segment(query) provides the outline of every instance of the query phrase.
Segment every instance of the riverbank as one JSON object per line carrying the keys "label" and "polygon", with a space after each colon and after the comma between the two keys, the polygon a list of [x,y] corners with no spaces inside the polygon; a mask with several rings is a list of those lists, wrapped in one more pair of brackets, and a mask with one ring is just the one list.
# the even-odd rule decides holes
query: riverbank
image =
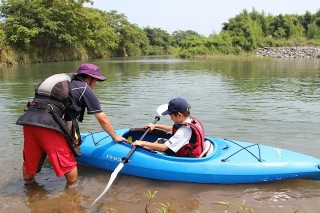
{"label": "riverbank", "polygon": [[256,55],[260,57],[264,57],[281,58],[296,58],[294,59],[304,58],[308,59],[309,58],[320,58],[320,47],[263,47],[265,48],[260,48],[256,51]]}
{"label": "riverbank", "polygon": [[[251,56],[275,58],[299,59],[320,59],[320,46],[305,46],[303,47],[268,47],[258,48],[254,53],[250,54],[231,55],[231,57],[246,57]],[[0,51],[0,67],[10,66],[19,64],[23,64],[42,63],[53,61],[57,62],[58,61],[69,61],[85,59],[89,59],[88,55],[83,56],[84,54],[81,55],[82,57],[65,58],[61,59],[61,57],[53,60],[48,60],[44,61],[38,60],[36,62],[29,58],[28,55],[23,55],[23,57],[19,57],[12,51]],[[230,57],[229,55],[218,54],[220,55],[211,55],[214,57]],[[16,60],[18,58],[22,58],[25,60],[21,61]],[[194,58],[201,57],[199,58],[205,57],[203,56],[195,56]],[[210,56],[205,56],[206,57],[212,57]]]}

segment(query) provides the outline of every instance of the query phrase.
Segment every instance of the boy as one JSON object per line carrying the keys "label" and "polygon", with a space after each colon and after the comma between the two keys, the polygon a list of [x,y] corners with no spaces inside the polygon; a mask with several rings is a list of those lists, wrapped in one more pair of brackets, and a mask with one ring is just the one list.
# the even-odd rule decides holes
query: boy
{"label": "boy", "polygon": [[173,126],[164,125],[156,124],[149,124],[145,127],[149,127],[151,131],[156,128],[168,132],[172,132],[173,136],[162,144],[160,140],[154,142],[140,141],[138,140],[132,143],[132,145],[141,146],[146,149],[164,152],[166,154],[171,156],[186,157],[191,157],[198,158],[202,152],[204,148],[204,130],[202,124],[195,118],[190,116],[190,111],[191,107],[184,98],[175,98],[169,102],[167,110],[161,113],[163,115],[169,114],[174,124]]}

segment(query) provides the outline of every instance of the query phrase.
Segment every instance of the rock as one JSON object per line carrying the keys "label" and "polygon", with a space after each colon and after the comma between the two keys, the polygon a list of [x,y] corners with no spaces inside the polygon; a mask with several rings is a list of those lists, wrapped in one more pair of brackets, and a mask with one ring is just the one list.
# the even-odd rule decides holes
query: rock
{"label": "rock", "polygon": [[256,55],[262,57],[282,58],[291,58],[295,59],[302,58],[320,58],[320,47],[304,46],[306,47],[268,47],[260,48],[256,51]]}

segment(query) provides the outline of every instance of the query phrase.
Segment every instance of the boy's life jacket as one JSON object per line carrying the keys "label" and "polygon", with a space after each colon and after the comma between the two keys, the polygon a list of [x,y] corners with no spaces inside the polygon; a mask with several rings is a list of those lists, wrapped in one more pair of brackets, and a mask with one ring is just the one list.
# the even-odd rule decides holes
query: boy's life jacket
{"label": "boy's life jacket", "polygon": [[183,157],[191,157],[198,158],[202,152],[204,148],[204,130],[202,124],[195,118],[191,117],[193,122],[189,123],[179,124],[174,124],[173,127],[172,132],[174,135],[178,128],[182,126],[188,126],[190,127],[192,131],[192,135],[188,144],[184,145],[182,148],[177,151],[176,156]]}
{"label": "boy's life jacket", "polygon": [[[31,125],[38,126],[55,130],[63,134],[67,140],[75,156],[80,156],[81,152],[79,148],[81,141],[80,133],[77,119],[81,122],[83,118],[84,110],[76,105],[75,101],[70,94],[70,88],[71,76],[65,73],[53,75],[40,82],[35,89],[35,96],[33,100],[27,104],[28,110],[15,122],[20,125]],[[66,121],[72,121],[71,131],[68,130]]]}

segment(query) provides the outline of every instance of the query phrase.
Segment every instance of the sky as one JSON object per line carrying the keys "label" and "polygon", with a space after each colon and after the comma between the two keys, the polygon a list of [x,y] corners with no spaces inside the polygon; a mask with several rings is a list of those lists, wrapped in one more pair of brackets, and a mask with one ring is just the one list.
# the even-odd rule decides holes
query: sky
{"label": "sky", "polygon": [[320,0],[93,0],[93,5],[89,4],[85,4],[85,6],[98,8],[98,9],[106,11],[116,10],[118,13],[122,13],[126,16],[128,21],[133,24],[137,24],[141,28],[149,27],[154,28],[160,28],[171,34],[173,32],[177,30],[192,30],[202,35],[207,36],[213,33],[220,33],[222,27],[224,22],[228,22],[229,18],[234,17],[239,14],[245,9],[250,12],[254,9],[259,12],[263,11],[266,15],[270,14],[274,16],[281,14],[293,14],[304,15],[308,11],[314,14],[320,9]]}

